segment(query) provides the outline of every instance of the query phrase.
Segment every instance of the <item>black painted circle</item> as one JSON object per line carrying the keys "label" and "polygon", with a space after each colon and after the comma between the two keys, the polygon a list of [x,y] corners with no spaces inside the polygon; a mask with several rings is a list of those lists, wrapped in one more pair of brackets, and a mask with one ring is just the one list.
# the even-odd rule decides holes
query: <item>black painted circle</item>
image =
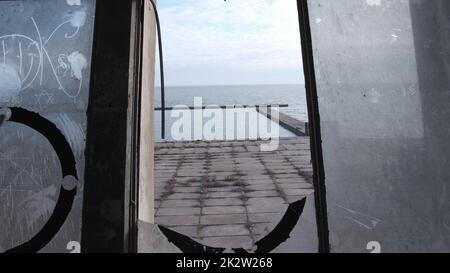
{"label": "black painted circle", "polygon": [[[45,137],[50,143],[58,156],[61,166],[63,177],[72,176],[78,181],[78,177],[76,169],[76,164],[73,152],[68,142],[62,132],[58,129],[54,123],[34,112],[21,108],[9,108],[11,115],[6,122],[15,122],[30,127]],[[6,253],[35,253],[42,249],[50,242],[63,226],[69,215],[72,209],[73,204],[77,189],[68,190],[64,189],[61,182],[61,188],[56,205],[51,216],[42,229],[31,239],[27,242],[21,245],[6,251]]]}

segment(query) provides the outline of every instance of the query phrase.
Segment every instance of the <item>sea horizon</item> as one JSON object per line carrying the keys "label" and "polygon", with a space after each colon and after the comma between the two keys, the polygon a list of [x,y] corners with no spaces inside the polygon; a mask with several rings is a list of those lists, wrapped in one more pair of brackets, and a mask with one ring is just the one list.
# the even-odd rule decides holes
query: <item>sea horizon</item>
{"label": "sea horizon", "polygon": [[[195,98],[201,98],[203,106],[252,105],[289,105],[280,109],[281,112],[299,120],[307,122],[308,120],[306,100],[306,93],[303,84],[272,84],[268,85],[226,85],[180,86],[166,86],[166,107],[186,106],[193,107]],[[158,110],[155,119],[155,136],[159,139],[161,123],[159,112]],[[166,116],[166,132],[170,132],[172,124],[176,121],[170,117],[171,114],[169,110]],[[159,92],[155,92],[155,107],[160,107],[160,101]],[[284,136],[289,136],[288,132],[282,131]],[[191,128],[196,131],[199,128]]]}

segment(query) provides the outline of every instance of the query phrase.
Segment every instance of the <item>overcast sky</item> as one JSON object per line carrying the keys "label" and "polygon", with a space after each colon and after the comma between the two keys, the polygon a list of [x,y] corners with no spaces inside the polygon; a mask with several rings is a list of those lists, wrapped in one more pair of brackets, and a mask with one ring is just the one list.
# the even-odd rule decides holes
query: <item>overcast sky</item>
{"label": "overcast sky", "polygon": [[221,0],[159,0],[158,3],[162,28],[165,59],[166,85],[227,85],[250,84],[296,84],[303,83],[300,40],[296,0],[229,0],[225,2]]}

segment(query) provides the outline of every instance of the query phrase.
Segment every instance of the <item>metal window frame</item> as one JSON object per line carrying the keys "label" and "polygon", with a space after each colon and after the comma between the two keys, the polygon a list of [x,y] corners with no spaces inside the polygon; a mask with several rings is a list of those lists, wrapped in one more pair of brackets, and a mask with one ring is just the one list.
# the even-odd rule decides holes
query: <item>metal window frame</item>
{"label": "metal window frame", "polygon": [[142,44],[144,0],[97,0],[92,61],[89,103],[87,114],[88,124],[86,147],[86,164],[82,221],[82,252],[99,252],[132,253],[137,252],[138,189],[139,183],[140,103],[142,71]]}
{"label": "metal window frame", "polygon": [[308,7],[308,0],[297,0],[301,41],[306,92],[310,130],[311,148],[311,155],[313,167],[314,180],[316,217],[319,243],[319,253],[329,253],[330,250],[326,194],[325,175],[322,147],[321,125],[320,120],[320,113],[318,100],[314,61],[310,22]]}

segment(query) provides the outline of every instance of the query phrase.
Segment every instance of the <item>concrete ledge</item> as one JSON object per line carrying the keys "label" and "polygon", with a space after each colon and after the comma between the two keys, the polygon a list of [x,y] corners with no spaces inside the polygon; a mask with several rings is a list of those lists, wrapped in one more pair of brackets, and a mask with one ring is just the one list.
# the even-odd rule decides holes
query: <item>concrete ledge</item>
{"label": "concrete ledge", "polygon": [[[290,131],[296,135],[299,136],[309,136],[309,126],[308,122],[306,122],[300,121],[294,118],[275,110],[272,108],[264,108],[256,107],[257,111],[261,114],[275,122],[279,123],[282,127]],[[275,118],[276,115],[278,115],[278,119]]]}

